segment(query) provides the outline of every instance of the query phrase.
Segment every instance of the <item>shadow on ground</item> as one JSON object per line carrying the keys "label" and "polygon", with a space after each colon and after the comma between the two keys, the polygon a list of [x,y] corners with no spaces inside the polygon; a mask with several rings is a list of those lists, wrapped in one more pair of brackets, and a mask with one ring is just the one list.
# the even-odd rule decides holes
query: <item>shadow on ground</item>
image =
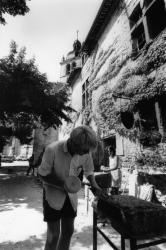
{"label": "shadow on ground", "polygon": [[[71,249],[74,250],[79,250],[77,249],[84,250],[88,250],[86,249],[92,250],[93,248],[93,241],[92,226],[87,226],[89,227],[84,226],[81,231],[75,233],[71,243]],[[101,226],[100,229],[105,232],[105,233],[109,238],[115,245],[118,249],[122,249],[120,247],[121,240],[120,236],[115,230],[108,226],[106,228]],[[107,250],[112,249],[110,245],[104,240],[102,236],[98,233],[97,242],[97,246],[98,250]],[[161,244],[157,246],[153,246],[144,248],[144,250],[165,250],[166,248],[166,244]],[[126,248],[126,250],[128,250],[130,249],[130,245],[129,240],[125,240]],[[139,241],[138,244],[144,243],[150,241]]]}
{"label": "shadow on ground", "polygon": [[[24,171],[19,173],[14,173],[10,174],[4,173],[0,173],[0,244],[0,250],[39,250],[43,249],[46,235],[46,225],[43,221],[42,214],[42,189],[41,184],[37,181],[36,177],[30,176],[26,176]],[[83,189],[79,193],[79,203],[78,214],[75,225],[75,232],[72,238],[71,246],[71,250],[92,250],[93,246],[92,214],[87,215]],[[114,230],[110,228],[103,228],[116,245],[120,248],[120,236]],[[98,234],[98,250],[107,250],[111,249],[107,242]],[[146,248],[145,250],[164,250],[166,247],[163,245]],[[129,243],[127,242],[126,250],[129,249]]]}
{"label": "shadow on ground", "polygon": [[4,242],[3,241],[0,245],[0,250],[10,250],[8,249],[14,250],[12,249],[17,250],[31,250],[35,249],[36,250],[43,249],[44,244],[45,240],[45,236],[43,234],[43,238],[38,238],[34,235],[35,236],[31,236],[27,239],[23,241],[19,241],[14,243],[10,241]]}
{"label": "shadow on ground", "polygon": [[[81,231],[76,231],[72,240],[71,244],[71,248],[72,250],[79,249],[92,249],[93,247],[93,231],[92,226],[86,226],[82,228]],[[103,238],[98,234],[97,245],[98,243],[98,249],[107,249],[111,248]],[[116,245],[118,247],[120,247],[120,236],[116,233],[113,230],[111,233],[111,237],[113,241]]]}
{"label": "shadow on ground", "polygon": [[[4,211],[11,210],[18,207],[22,204],[26,204],[27,208],[31,208],[35,209],[39,211],[42,211],[42,188],[40,184],[37,180],[36,177],[30,176],[31,177],[25,176],[25,174],[21,172],[22,173],[8,174],[0,173],[0,212]],[[35,192],[33,192],[33,189],[35,189]],[[36,189],[38,189],[38,192],[36,192]]]}

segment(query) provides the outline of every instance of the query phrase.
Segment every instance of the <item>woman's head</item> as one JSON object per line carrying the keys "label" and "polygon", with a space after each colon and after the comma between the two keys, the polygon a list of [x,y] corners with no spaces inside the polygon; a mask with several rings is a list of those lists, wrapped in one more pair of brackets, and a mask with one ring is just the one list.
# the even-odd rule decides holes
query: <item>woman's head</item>
{"label": "woman's head", "polygon": [[109,155],[113,156],[114,157],[116,153],[115,150],[115,148],[111,146],[108,148]]}
{"label": "woman's head", "polygon": [[79,154],[82,155],[88,153],[90,152],[88,151],[92,151],[96,148],[97,144],[97,138],[95,133],[90,127],[86,126],[80,126],[78,127],[77,127],[71,132],[69,140],[70,140],[70,144],[75,154]]}

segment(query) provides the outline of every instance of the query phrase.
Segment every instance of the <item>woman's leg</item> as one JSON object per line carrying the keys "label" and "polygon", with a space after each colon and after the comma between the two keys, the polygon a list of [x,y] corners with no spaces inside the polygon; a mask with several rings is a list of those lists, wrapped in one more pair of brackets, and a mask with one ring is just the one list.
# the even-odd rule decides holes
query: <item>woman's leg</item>
{"label": "woman's leg", "polygon": [[70,243],[72,235],[73,235],[74,229],[74,222],[75,218],[62,218],[61,221],[61,230],[58,246],[56,250],[69,250]]}
{"label": "woman's leg", "polygon": [[57,249],[58,239],[59,241],[60,229],[60,220],[58,220],[54,222],[47,222],[47,237],[45,246],[44,250],[55,250]]}
{"label": "woman's leg", "polygon": [[30,164],[27,170],[26,175],[29,175],[31,169],[31,165]]}

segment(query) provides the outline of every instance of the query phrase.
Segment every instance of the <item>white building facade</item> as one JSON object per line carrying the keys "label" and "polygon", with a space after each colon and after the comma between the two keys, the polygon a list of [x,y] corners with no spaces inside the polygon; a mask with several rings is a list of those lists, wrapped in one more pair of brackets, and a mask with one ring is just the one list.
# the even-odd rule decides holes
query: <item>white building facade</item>
{"label": "white building facade", "polygon": [[[71,124],[66,125],[62,130],[66,136],[73,127],[83,123],[93,127],[106,148],[112,144],[116,149],[116,153],[121,156],[124,168],[136,163],[136,159],[141,160],[142,154],[147,153],[147,156],[155,158],[155,153],[159,154],[164,162],[166,157],[165,144],[166,119],[165,110],[166,57],[166,45],[165,41],[166,35],[166,0],[119,0],[115,1],[107,0],[103,1],[85,40],[76,56],[64,58],[61,64],[61,79],[71,86],[71,105],[76,111],[73,115]],[[69,61],[71,65],[76,60],[75,68],[68,67]],[[162,18],[155,18],[158,16]]]}

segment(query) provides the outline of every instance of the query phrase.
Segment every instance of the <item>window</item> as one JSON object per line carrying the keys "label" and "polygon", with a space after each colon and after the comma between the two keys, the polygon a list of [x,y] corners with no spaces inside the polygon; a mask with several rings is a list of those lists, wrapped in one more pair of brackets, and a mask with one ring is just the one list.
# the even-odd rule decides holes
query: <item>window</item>
{"label": "window", "polygon": [[79,52],[77,51],[75,51],[75,57],[79,56]]}
{"label": "window", "polygon": [[154,4],[150,6],[146,13],[147,23],[149,33],[149,37],[152,39],[154,39],[166,26],[166,17],[165,4],[163,0],[156,0],[158,1],[154,1]]}
{"label": "window", "polygon": [[130,16],[129,21],[130,23],[131,35],[133,52],[137,52],[142,49],[144,45],[152,39],[154,39],[166,26],[166,13],[165,4],[164,0],[144,0],[142,8],[141,8],[140,4],[137,5],[134,10]]}
{"label": "window", "polygon": [[132,13],[129,19],[130,23],[131,33],[132,44],[132,48],[133,52],[137,52],[142,49],[146,42],[145,36],[145,32],[143,22],[143,15],[142,10],[140,4],[138,4]]}
{"label": "window", "polygon": [[143,105],[140,107],[139,112],[140,117],[141,121],[141,125],[142,129],[147,131],[148,130],[158,130],[157,118],[156,117],[155,105],[153,101],[148,101],[150,102],[147,102]]}
{"label": "window", "polygon": [[87,53],[84,52],[82,55],[82,65],[84,65],[88,57]]}
{"label": "window", "polygon": [[103,165],[108,167],[109,165],[109,158],[108,149],[111,145],[112,146],[116,149],[116,138],[113,134],[113,136],[109,136],[105,138],[103,138],[104,153],[103,164]]}
{"label": "window", "polygon": [[70,74],[70,64],[67,64],[66,67],[66,74]]}
{"label": "window", "polygon": [[152,0],[144,0],[143,4],[145,8],[149,7],[149,5],[154,1]]}
{"label": "window", "polygon": [[90,90],[89,81],[88,79],[87,79],[82,86],[82,107],[84,110],[87,106],[91,106],[92,91]]}
{"label": "window", "polygon": [[131,30],[135,24],[139,21],[142,16],[142,11],[140,5],[141,4],[138,4],[132,13],[130,17],[130,24]]}
{"label": "window", "polygon": [[142,23],[135,29],[134,30],[131,35],[133,44],[132,43],[133,49],[134,50],[138,51],[142,49],[146,42],[145,35],[145,33],[144,28]]}
{"label": "window", "polygon": [[76,62],[73,62],[72,65],[72,69],[75,69],[76,67]]}

